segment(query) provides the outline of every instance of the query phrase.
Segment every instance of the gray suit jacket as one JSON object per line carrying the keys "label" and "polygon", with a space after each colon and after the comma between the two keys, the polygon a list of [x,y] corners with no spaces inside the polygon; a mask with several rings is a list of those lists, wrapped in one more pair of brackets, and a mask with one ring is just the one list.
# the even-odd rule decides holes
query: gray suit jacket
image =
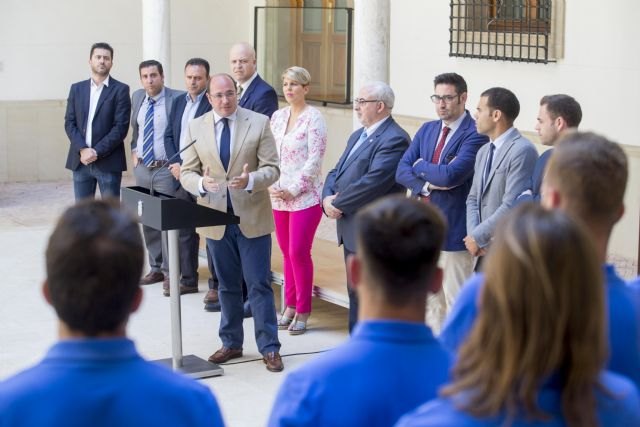
{"label": "gray suit jacket", "polygon": [[[270,233],[274,230],[273,216],[268,187],[279,178],[279,159],[273,135],[270,129],[269,117],[238,106],[237,115],[228,170],[223,167],[214,130],[214,112],[211,111],[189,122],[186,141],[198,140],[195,144],[184,151],[180,182],[186,190],[199,197],[199,181],[208,166],[211,175],[221,187],[217,193],[208,193],[198,199],[198,203],[223,212],[227,211],[227,194],[230,194],[234,214],[240,217],[239,227],[243,235],[248,238],[260,237]],[[253,176],[254,185],[252,191],[232,189],[227,190],[228,181],[242,173],[244,164],[248,164],[249,171]],[[205,237],[220,241],[225,231],[225,226],[217,226],[198,229]]]}
{"label": "gray suit jacket", "polygon": [[[139,127],[137,121],[138,114],[146,96],[146,93],[144,89],[137,89],[132,95],[132,113],[130,122],[132,130],[132,134],[131,147],[132,151],[136,149],[139,133]],[[174,98],[181,95],[185,94],[185,92],[172,89],[166,86],[164,87],[165,93],[165,104],[167,123],[169,125],[169,118]]]}
{"label": "gray suit jacket", "polygon": [[483,248],[489,245],[493,236],[496,226],[500,220],[514,204],[516,197],[526,189],[532,175],[538,155],[534,145],[520,134],[517,129],[512,128],[508,131],[507,140],[494,154],[492,165],[487,181],[482,188],[483,172],[490,149],[490,144],[486,144],[479,150],[476,158],[474,178],[467,200],[467,234],[474,238],[479,247]]}

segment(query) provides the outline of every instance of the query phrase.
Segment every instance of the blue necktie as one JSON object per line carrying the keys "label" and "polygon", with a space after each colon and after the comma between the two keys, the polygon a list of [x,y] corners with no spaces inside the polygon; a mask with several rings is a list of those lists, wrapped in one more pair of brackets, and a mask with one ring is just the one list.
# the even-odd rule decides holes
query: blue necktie
{"label": "blue necktie", "polygon": [[145,116],[145,120],[143,134],[143,164],[148,167],[154,160],[154,152],[153,148],[154,142],[154,105],[156,101],[151,98],[148,98],[148,103],[147,110]]}
{"label": "blue necktie", "polygon": [[349,153],[347,157],[348,160],[351,156],[352,156],[368,137],[367,133],[363,130],[358,141],[354,145],[352,149]]}
{"label": "blue necktie", "polygon": [[228,118],[223,118],[222,121],[224,126],[222,131],[220,145],[220,158],[225,169],[227,171],[230,159],[230,130],[228,120]]}
{"label": "blue necktie", "polygon": [[483,190],[488,180],[490,171],[492,166],[492,163],[495,147],[494,143],[490,143],[490,149],[487,160],[482,183]]}

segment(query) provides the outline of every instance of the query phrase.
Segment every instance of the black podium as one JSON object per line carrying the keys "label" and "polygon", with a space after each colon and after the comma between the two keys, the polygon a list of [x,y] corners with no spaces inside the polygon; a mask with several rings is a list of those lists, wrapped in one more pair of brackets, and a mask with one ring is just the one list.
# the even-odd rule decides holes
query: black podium
{"label": "black podium", "polygon": [[133,186],[121,188],[122,206],[139,219],[140,223],[167,234],[169,266],[172,343],[172,358],[159,360],[158,362],[172,365],[174,370],[178,370],[193,378],[203,378],[224,374],[223,369],[217,365],[204,360],[194,355],[182,356],[181,315],[179,284],[179,258],[178,229],[185,228],[235,224],[239,224],[239,217],[159,193],[150,194],[150,190],[143,187]]}

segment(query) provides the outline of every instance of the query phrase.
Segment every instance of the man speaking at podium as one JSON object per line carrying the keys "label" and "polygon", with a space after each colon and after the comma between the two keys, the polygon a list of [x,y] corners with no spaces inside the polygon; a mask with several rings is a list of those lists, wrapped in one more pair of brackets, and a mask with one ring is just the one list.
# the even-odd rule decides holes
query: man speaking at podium
{"label": "man speaking at podium", "polygon": [[276,311],[270,277],[271,233],[274,229],[270,198],[267,189],[279,177],[278,156],[268,117],[237,106],[236,84],[228,74],[217,74],[211,77],[207,97],[214,110],[189,122],[185,140],[197,142],[184,151],[181,178],[182,186],[193,194],[199,196],[199,203],[217,210],[234,214],[240,217],[240,224],[204,228],[199,231],[207,238],[207,244],[213,255],[215,270],[218,275],[221,316],[219,331],[222,347],[209,358],[212,363],[220,364],[242,356],[243,336],[243,302],[241,286],[243,275],[247,285],[249,301],[253,311],[256,343],[268,370],[274,372],[281,371],[284,367],[279,353],[280,345],[277,335]]}

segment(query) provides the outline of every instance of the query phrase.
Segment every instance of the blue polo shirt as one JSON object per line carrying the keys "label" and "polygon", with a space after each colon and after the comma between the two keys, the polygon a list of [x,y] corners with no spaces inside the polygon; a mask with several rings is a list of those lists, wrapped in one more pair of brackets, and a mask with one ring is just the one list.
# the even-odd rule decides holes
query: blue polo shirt
{"label": "blue polo shirt", "polygon": [[269,421],[268,426],[348,426],[387,427],[392,425],[404,414],[426,401],[435,397],[438,389],[448,379],[451,357],[433,336],[430,329],[422,323],[378,320],[358,322],[349,341],[333,350],[323,354],[288,375],[278,393]]}
{"label": "blue polo shirt", "polygon": [[111,339],[80,339],[60,341],[51,348],[40,363],[0,383],[0,426],[23,427],[46,427],[169,426],[224,426],[216,400],[208,388],[184,376],[175,373],[164,367],[144,360],[138,354],[132,341],[124,338]]}
{"label": "blue polo shirt", "polygon": [[[483,427],[508,425],[512,427],[562,427],[567,426],[562,416],[561,398],[559,384],[548,383],[540,391],[538,398],[538,405],[549,418],[545,420],[532,421],[521,415],[517,415],[511,424],[506,424],[506,419],[504,415],[488,418],[477,418],[459,409],[456,404],[460,398],[438,398],[427,403],[405,416],[397,423],[395,427],[445,426],[468,427]],[[596,388],[595,392],[596,400],[596,412],[599,425],[605,427],[640,427],[640,398],[632,382],[621,376],[606,371],[601,374],[600,383],[605,387],[606,391]]]}
{"label": "blue polo shirt", "polygon": [[[612,265],[604,265],[607,306],[609,348],[610,354],[607,369],[630,378],[640,389],[640,292],[636,292],[617,275]],[[455,353],[468,334],[472,327],[478,312],[478,300],[484,281],[484,275],[478,274],[471,277],[463,287],[453,308],[445,323],[439,338],[445,347]]]}

